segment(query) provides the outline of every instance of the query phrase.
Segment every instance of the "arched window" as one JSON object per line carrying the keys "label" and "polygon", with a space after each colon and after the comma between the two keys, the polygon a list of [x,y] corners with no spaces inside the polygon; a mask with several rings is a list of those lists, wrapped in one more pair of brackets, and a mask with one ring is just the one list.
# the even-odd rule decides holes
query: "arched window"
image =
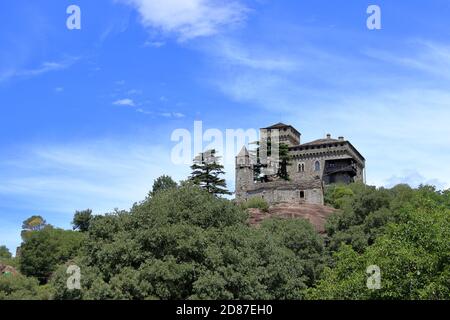
{"label": "arched window", "polygon": [[303,163],[299,163],[298,166],[298,172],[304,172],[305,170],[305,164]]}
{"label": "arched window", "polygon": [[315,170],[316,172],[320,172],[320,163],[321,162],[317,161],[315,163]]}

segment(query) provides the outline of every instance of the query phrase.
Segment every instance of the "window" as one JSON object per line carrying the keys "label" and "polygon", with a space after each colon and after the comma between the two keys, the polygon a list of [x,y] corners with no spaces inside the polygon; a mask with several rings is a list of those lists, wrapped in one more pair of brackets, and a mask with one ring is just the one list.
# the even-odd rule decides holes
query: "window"
{"label": "window", "polygon": [[304,172],[305,170],[305,164],[303,163],[299,163],[298,166],[298,172]]}
{"label": "window", "polygon": [[300,191],[300,198],[303,199],[305,198],[305,192],[304,191]]}
{"label": "window", "polygon": [[317,161],[315,163],[315,170],[316,172],[320,172],[320,163],[321,162]]}

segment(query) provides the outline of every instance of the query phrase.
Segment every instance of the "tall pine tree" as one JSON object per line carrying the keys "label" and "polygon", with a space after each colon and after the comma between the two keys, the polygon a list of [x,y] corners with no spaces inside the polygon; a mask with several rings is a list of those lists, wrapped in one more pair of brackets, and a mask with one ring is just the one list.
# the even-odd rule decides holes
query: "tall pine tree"
{"label": "tall pine tree", "polygon": [[220,157],[216,156],[216,150],[210,150],[203,153],[201,153],[195,158],[191,167],[192,171],[191,175],[189,179],[192,182],[208,192],[215,195],[228,195],[232,194],[226,189],[226,184],[225,179],[221,178],[220,176],[225,174],[223,167],[220,163]]}

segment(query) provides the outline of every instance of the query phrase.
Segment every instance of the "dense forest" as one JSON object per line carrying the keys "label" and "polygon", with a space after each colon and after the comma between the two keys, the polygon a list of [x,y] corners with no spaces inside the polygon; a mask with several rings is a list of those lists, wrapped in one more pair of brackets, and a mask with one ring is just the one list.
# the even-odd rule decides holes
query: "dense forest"
{"label": "dense forest", "polygon": [[[326,204],[339,209],[326,222],[326,235],[319,235],[306,219],[269,219],[257,227],[249,225],[246,209],[252,204],[239,205],[210,192],[192,180],[177,183],[166,175],[156,180],[147,198],[127,211],[117,211],[102,215],[93,215],[91,210],[76,212],[73,221],[73,230],[62,230],[47,224],[41,216],[34,216],[24,222],[19,256],[14,258],[5,247],[0,247],[0,264],[12,266],[17,272],[6,272],[0,276],[0,299],[450,299],[450,190],[439,191],[429,185],[413,189],[406,185],[399,185],[391,189],[379,188],[359,184],[330,186],[326,191]],[[377,265],[381,272],[381,288],[367,289],[367,266]],[[81,289],[69,289],[67,268],[72,265],[79,266],[81,274]]]}

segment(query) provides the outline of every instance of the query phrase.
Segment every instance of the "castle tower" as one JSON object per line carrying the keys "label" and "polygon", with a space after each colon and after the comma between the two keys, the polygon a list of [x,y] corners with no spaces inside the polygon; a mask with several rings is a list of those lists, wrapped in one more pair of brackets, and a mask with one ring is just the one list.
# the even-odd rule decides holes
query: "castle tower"
{"label": "castle tower", "polygon": [[250,155],[246,147],[244,146],[239,153],[236,158],[236,183],[235,192],[237,201],[246,199],[246,193],[249,188],[254,182],[252,164],[251,166]]}

